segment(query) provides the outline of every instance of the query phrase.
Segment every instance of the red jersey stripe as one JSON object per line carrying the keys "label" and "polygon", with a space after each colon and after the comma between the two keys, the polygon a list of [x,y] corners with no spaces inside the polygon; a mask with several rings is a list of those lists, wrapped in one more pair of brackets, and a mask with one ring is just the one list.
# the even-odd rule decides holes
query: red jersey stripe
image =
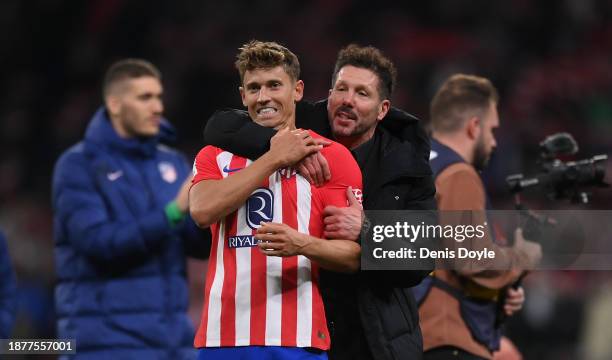
{"label": "red jersey stripe", "polygon": [[[266,283],[267,263],[267,257],[256,247],[252,247],[251,252],[251,305],[250,309],[251,313],[250,321],[251,345],[258,345],[265,344],[266,328],[266,304],[267,288]],[[269,180],[265,180],[263,187],[269,188]],[[256,229],[252,229],[252,234],[256,233]]]}
{"label": "red jersey stripe", "polygon": [[[209,258],[208,269],[205,282],[204,297],[204,303],[202,309],[202,313],[200,325],[196,334],[194,341],[194,347],[198,348],[206,346],[206,338],[207,330],[210,299],[209,294],[210,294],[216,271],[216,257],[215,255],[218,250],[219,244],[219,237],[216,239],[212,238],[211,249],[211,254]],[[215,227],[220,224],[216,224],[212,226]],[[214,230],[212,234],[215,234]]]}

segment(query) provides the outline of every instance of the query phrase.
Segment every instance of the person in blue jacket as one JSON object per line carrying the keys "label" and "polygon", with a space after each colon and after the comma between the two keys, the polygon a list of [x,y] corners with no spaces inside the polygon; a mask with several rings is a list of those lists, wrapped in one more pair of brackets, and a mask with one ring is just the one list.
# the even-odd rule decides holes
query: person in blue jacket
{"label": "person in blue jacket", "polygon": [[55,165],[52,188],[57,285],[55,291],[58,339],[76,339],[76,359],[194,359],[193,325],[186,313],[188,305],[188,286],[186,280],[186,254],[207,257],[210,247],[210,233],[202,233],[188,216],[188,193],[191,167],[182,154],[166,145],[174,140],[174,130],[162,116],[163,109],[161,75],[157,68],[146,60],[126,59],[114,63],[106,73],[103,86],[104,105],[96,112],[88,125],[84,139],[64,152]]}
{"label": "person in blue jacket", "polygon": [[4,339],[9,338],[15,318],[16,310],[16,286],[15,275],[12,268],[6,241],[4,234],[0,230],[0,339]]}

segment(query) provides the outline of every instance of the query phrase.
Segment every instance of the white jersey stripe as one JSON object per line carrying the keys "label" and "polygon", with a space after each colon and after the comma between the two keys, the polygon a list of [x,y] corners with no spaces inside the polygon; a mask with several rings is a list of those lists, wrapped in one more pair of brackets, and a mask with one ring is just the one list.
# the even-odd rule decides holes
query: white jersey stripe
{"label": "white jersey stripe", "polygon": [[[236,311],[235,322],[236,346],[243,346],[250,345],[250,328],[251,306],[251,255],[252,251],[251,247],[245,247],[241,248],[236,248],[236,274],[235,307]],[[237,235],[247,235],[252,233],[252,229],[247,225],[245,217],[247,212],[244,206],[237,210]]]}
{"label": "white jersey stripe", "polygon": [[[297,307],[299,310],[297,313],[297,325],[296,342],[298,347],[306,347],[311,346],[312,334],[312,288],[310,259],[300,255],[298,258],[298,290]],[[301,233],[309,234],[309,229],[311,210],[311,187],[309,182],[300,175],[296,176],[297,198],[298,211],[297,215],[298,225],[298,231]]]}
{"label": "white jersey stripe", "polygon": [[210,292],[209,300],[208,319],[206,339],[206,347],[215,347],[220,346],[221,304],[221,296],[224,279],[224,270],[223,259],[225,230],[225,219],[219,222],[219,232],[216,259],[216,270]]}
{"label": "white jersey stripe", "polygon": [[[267,294],[266,309],[266,326],[265,341],[267,346],[281,346],[282,290],[282,257],[268,256],[266,259],[267,268],[266,285]],[[273,222],[282,223],[282,188],[280,176],[279,172],[274,172],[269,178],[269,187],[274,194],[274,205]]]}
{"label": "white jersey stripe", "polygon": [[[250,328],[251,306],[251,255],[252,251],[250,247],[236,248],[236,274],[235,309],[236,313],[235,320],[235,326],[236,346],[245,346],[250,345]],[[238,209],[236,214],[237,220],[237,235],[245,235],[252,234],[253,230],[247,225],[246,218],[246,207],[244,205]],[[245,167],[250,165],[252,161],[247,159]]]}

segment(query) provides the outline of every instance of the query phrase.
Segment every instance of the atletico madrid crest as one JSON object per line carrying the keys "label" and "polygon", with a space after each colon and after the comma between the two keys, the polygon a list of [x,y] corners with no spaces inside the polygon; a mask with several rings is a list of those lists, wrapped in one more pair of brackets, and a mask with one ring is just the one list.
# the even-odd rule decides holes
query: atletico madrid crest
{"label": "atletico madrid crest", "polygon": [[163,180],[169,183],[174,183],[177,179],[178,175],[176,170],[173,164],[168,162],[161,162],[158,164],[158,168],[160,172],[161,176]]}

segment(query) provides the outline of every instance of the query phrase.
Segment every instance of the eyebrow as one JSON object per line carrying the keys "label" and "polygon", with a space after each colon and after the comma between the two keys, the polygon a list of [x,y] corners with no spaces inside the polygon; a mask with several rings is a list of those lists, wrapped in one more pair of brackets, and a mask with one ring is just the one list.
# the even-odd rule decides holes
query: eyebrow
{"label": "eyebrow", "polygon": [[[358,85],[351,85],[354,87],[356,91],[364,90],[368,92],[371,92],[372,89],[365,85],[361,84],[356,84]],[[346,86],[350,86],[351,84],[348,83],[344,80],[339,80],[336,84],[335,86],[345,85]]]}
{"label": "eyebrow", "polygon": [[141,98],[148,97],[161,97],[163,96],[163,92],[159,92],[148,91],[141,93],[137,94],[137,97]]}
{"label": "eyebrow", "polygon": [[[274,83],[278,83],[283,84],[283,82],[282,80],[278,78],[273,78],[275,79],[270,79],[265,82],[266,85],[270,85]],[[246,84],[245,85],[246,88],[252,88],[258,85],[259,85],[260,87],[261,83],[256,81],[253,81]]]}

